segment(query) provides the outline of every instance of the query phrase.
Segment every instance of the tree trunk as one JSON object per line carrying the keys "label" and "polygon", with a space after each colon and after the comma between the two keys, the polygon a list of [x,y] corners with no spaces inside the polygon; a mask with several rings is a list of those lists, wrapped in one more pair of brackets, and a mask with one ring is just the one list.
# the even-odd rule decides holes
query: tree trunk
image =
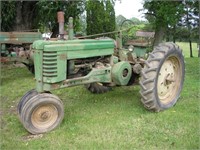
{"label": "tree trunk", "polygon": [[35,11],[35,4],[38,2],[34,1],[24,1],[23,4],[23,15],[22,13],[23,19],[24,29],[27,30],[32,29],[33,27],[33,22],[36,14]]}
{"label": "tree trunk", "polygon": [[174,25],[173,30],[173,42],[176,43],[176,25]]}
{"label": "tree trunk", "polygon": [[155,39],[153,44],[154,48],[156,46],[163,41],[165,30],[165,28],[163,27],[157,27],[155,33]]}
{"label": "tree trunk", "polygon": [[33,22],[35,17],[34,16],[36,15],[35,10],[35,4],[38,2],[36,1],[17,1],[16,4],[16,14],[15,25],[13,27],[14,31],[16,31],[31,30],[33,27]]}
{"label": "tree trunk", "polygon": [[190,57],[193,57],[192,48],[192,42],[190,38],[189,42],[190,48]]}
{"label": "tree trunk", "polygon": [[[166,34],[165,36],[166,38],[166,42],[169,42],[170,40],[170,34]],[[170,33],[170,30],[168,26],[166,31],[168,32],[166,33]]]}
{"label": "tree trunk", "polygon": [[[198,48],[199,48],[198,55],[199,58],[200,56],[200,33],[199,35]],[[199,34],[200,32],[200,20],[199,22]],[[199,11],[200,9],[200,0],[199,2]],[[199,19],[200,17],[200,11],[199,13]]]}
{"label": "tree trunk", "polygon": [[22,8],[22,3],[24,2],[18,1],[16,5],[16,16],[15,25],[13,29],[15,30],[13,31],[17,31],[22,30],[22,10],[21,12]]}

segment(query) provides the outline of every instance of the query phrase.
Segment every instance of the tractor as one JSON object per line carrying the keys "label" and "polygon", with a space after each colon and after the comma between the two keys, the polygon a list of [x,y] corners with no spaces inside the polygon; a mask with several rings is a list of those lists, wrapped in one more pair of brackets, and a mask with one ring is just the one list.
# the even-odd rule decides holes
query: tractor
{"label": "tractor", "polygon": [[42,34],[38,31],[40,30],[34,31],[36,30],[29,30],[31,31],[12,32],[0,32],[0,48],[1,56],[0,60],[2,63],[7,62],[19,62],[25,65],[28,69],[30,71],[33,73],[34,73],[34,67],[33,60],[32,58],[33,54],[30,48],[30,45],[36,40],[42,39]]}
{"label": "tractor", "polygon": [[148,54],[148,58],[143,57],[143,55],[139,55],[134,51],[139,48],[141,49],[146,47],[139,45],[129,45],[128,49],[122,46],[122,31],[115,31],[116,36],[116,40],[105,38],[86,39],[86,37],[76,38],[74,36],[73,23],[73,18],[69,17],[68,28],[68,35],[64,36],[64,16],[63,12],[58,12],[59,34],[58,39],[39,40],[35,41],[32,46],[35,72],[36,88],[29,91],[22,97],[18,105],[17,109],[19,116],[21,122],[27,131],[33,134],[38,134],[48,132],[56,128],[62,121],[64,117],[64,109],[62,101],[56,95],[50,94],[52,90],[80,85],[84,85],[86,89],[93,93],[101,94],[107,92],[114,86],[127,86],[132,85],[136,82],[139,82],[140,86],[141,101],[146,109],[156,112],[165,110],[175,105],[180,95],[183,86],[185,70],[184,58],[182,54],[182,50],[174,43],[162,43],[157,46]]}

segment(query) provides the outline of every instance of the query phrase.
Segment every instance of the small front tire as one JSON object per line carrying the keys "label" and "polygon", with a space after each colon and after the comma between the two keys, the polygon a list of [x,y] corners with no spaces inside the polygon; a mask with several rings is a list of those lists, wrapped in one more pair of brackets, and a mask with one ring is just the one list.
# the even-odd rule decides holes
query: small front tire
{"label": "small front tire", "polygon": [[28,91],[21,99],[18,104],[17,109],[19,116],[21,115],[21,111],[23,107],[26,103],[26,102],[32,98],[33,97],[37,95],[38,93],[35,89],[31,89],[33,90]]}
{"label": "small front tire", "polygon": [[62,102],[57,96],[47,93],[43,93],[35,96],[28,100],[22,109],[21,114],[21,119],[22,123],[24,126],[30,133],[35,134],[39,134],[43,133],[48,132],[56,128],[62,121],[64,117],[64,108]]}

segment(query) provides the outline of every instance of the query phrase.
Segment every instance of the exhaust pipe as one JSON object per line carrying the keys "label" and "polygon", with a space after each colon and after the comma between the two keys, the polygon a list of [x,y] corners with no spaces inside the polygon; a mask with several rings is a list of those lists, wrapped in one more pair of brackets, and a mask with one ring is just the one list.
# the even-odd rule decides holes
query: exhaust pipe
{"label": "exhaust pipe", "polygon": [[59,11],[58,13],[57,11],[57,17],[59,25],[59,31],[60,39],[64,39],[64,12],[63,11]]}

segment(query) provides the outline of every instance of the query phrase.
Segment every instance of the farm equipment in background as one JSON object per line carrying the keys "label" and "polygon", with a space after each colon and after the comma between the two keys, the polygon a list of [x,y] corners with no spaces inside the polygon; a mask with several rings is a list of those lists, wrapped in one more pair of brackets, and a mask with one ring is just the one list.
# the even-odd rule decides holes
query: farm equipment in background
{"label": "farm equipment in background", "polygon": [[37,29],[37,32],[0,32],[0,43],[1,57],[1,61],[2,63],[7,62],[20,62],[27,66],[28,69],[33,73],[34,73],[33,56],[33,54],[30,45],[36,40],[42,39],[42,35]]}
{"label": "farm equipment in background", "polygon": [[147,53],[152,50],[153,46],[153,43],[155,32],[140,31],[136,31],[135,36],[138,39],[133,39],[129,40],[125,43],[125,47],[130,46],[134,46],[134,51],[138,57],[142,57],[144,58]]}
{"label": "farm equipment in background", "polygon": [[178,100],[183,85],[185,69],[184,60],[181,49],[173,43],[163,43],[153,49],[146,60],[135,52],[135,47],[130,45],[127,49],[122,47],[122,31],[112,32],[116,34],[116,41],[108,38],[86,39],[80,39],[74,38],[73,27],[73,18],[69,18],[68,33],[68,38],[64,38],[64,16],[62,12],[58,12],[59,31],[60,37],[56,40],[38,40],[33,43],[32,47],[34,54],[35,77],[36,83],[36,88],[27,92],[21,99],[17,108],[20,119],[24,127],[32,134],[37,134],[51,131],[59,125],[63,119],[64,115],[64,108],[61,100],[56,96],[50,93],[52,90],[80,85],[85,85],[86,89],[93,93],[104,93],[109,91],[114,86],[122,86],[133,85],[138,79],[141,87],[140,93],[141,95],[141,101],[148,110],[158,112],[172,107]]}

